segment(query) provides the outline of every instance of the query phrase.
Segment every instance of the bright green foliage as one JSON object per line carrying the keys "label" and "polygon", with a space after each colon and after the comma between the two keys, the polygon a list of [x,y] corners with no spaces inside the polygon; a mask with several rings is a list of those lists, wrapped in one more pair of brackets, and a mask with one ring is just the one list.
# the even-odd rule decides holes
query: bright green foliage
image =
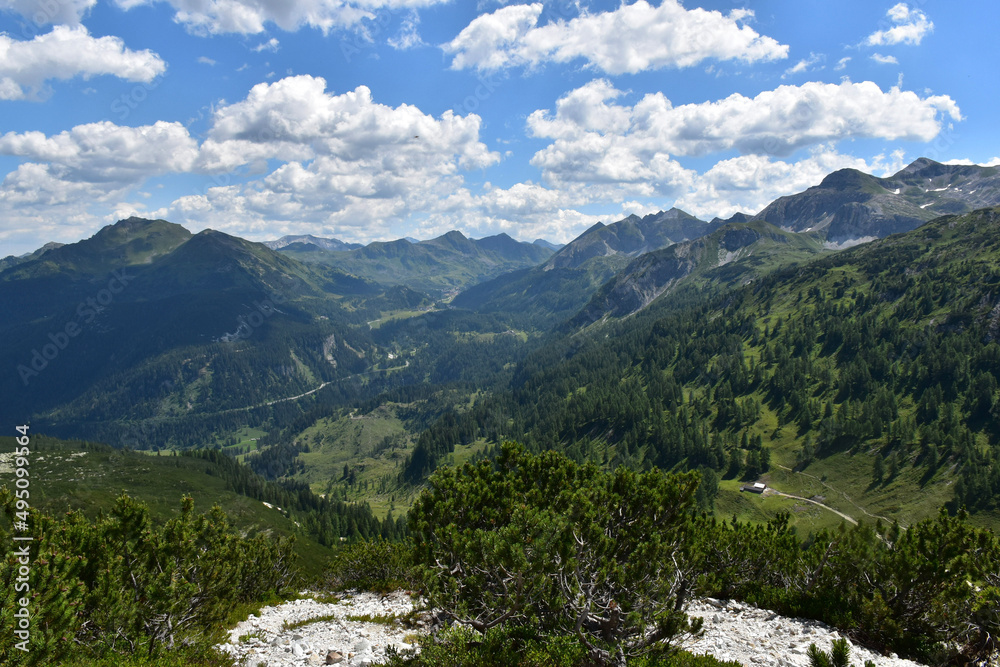
{"label": "bright green foliage", "polygon": [[529,626],[553,636],[576,636],[593,663],[624,665],[628,656],[669,652],[671,639],[681,633],[699,628],[681,611],[694,585],[694,574],[687,564],[686,545],[692,544],[690,513],[698,483],[697,474],[668,475],[657,469],[640,474],[623,467],[608,473],[591,464],[581,466],[554,452],[531,456],[518,446],[507,443],[495,461],[438,470],[410,512],[411,530],[416,534],[416,555],[431,603],[482,632],[498,626]]}
{"label": "bright green foliage", "polygon": [[407,544],[396,542],[391,542],[381,538],[362,541],[341,548],[334,557],[327,575],[327,587],[337,590],[341,590],[350,588],[383,592],[413,586],[412,567],[412,553]]}
{"label": "bright green foliage", "polygon": [[[79,625],[77,615],[81,610],[86,589],[80,580],[81,572],[87,562],[81,552],[65,551],[50,535],[31,543],[28,567],[30,571],[27,583],[31,592],[23,590],[24,581],[18,582],[20,564],[14,552],[25,542],[15,543],[10,528],[15,518],[14,494],[5,487],[0,487],[0,542],[3,546],[3,558],[0,564],[0,665],[39,665],[52,664],[72,650],[75,633]],[[27,630],[31,639],[26,646],[16,647],[23,639],[14,635],[14,629],[19,627],[15,612],[21,608],[17,601],[23,598],[29,599],[30,626]],[[42,585],[50,581],[57,585]],[[22,536],[27,533],[18,531],[17,535]]]}
{"label": "bright green foliage", "polygon": [[736,597],[763,601],[775,591],[785,590],[798,568],[801,557],[800,542],[788,525],[788,514],[783,514],[765,525],[723,521],[719,522],[713,518],[699,519],[693,534],[694,542],[689,549],[690,557],[696,561],[696,569],[700,574],[699,589],[717,597],[727,599]]}
{"label": "bright green foliage", "polygon": [[534,630],[525,626],[506,626],[494,627],[483,634],[466,627],[454,626],[422,642],[420,655],[408,659],[398,657],[388,663],[393,667],[423,667],[507,667],[514,664],[523,667],[576,667],[585,661],[586,653],[580,644],[570,637],[550,638],[540,638]]}
{"label": "bright green foliage", "polygon": [[[407,657],[395,656],[388,664],[392,667],[509,667],[576,667],[587,664],[587,652],[573,637],[541,637],[529,628],[504,626],[494,628],[483,634],[462,626],[454,626],[422,641],[420,655]],[[687,652],[679,651],[667,657],[644,656],[627,660],[629,667],[740,667],[738,662],[721,662],[708,655],[696,656]]]}
{"label": "bright green foliage", "polygon": [[810,644],[808,651],[811,667],[850,667],[850,648],[846,639],[842,638],[833,640],[830,654],[820,651],[815,644]]}
{"label": "bright green foliage", "polygon": [[[291,575],[291,541],[264,536],[242,537],[231,529],[224,513],[217,507],[204,515],[194,514],[192,498],[183,498],[180,515],[162,525],[154,525],[145,506],[123,494],[109,513],[93,523],[74,511],[59,519],[33,512],[29,531],[35,538],[31,555],[31,650],[26,654],[11,646],[7,632],[0,641],[0,661],[4,664],[56,664],[60,659],[77,657],[84,648],[89,657],[138,656],[150,659],[178,646],[210,646],[234,605],[263,600],[284,588]],[[0,535],[6,551],[0,574],[4,627],[11,627],[11,584],[15,568],[9,549],[8,520],[0,521]],[[12,503],[10,493],[1,489],[0,501],[9,521]]]}

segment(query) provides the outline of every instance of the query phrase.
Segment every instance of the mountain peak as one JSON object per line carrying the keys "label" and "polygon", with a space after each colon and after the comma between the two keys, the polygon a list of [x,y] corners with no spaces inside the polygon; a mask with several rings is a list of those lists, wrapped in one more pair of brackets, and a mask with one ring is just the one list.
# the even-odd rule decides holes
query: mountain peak
{"label": "mountain peak", "polygon": [[820,184],[819,188],[824,188],[837,190],[856,189],[863,189],[867,185],[877,182],[877,178],[873,176],[852,168],[846,168],[838,170],[827,175]]}
{"label": "mountain peak", "polygon": [[918,158],[898,172],[892,176],[895,177],[917,173],[918,173],[930,167],[939,167],[943,166],[942,164],[925,157]]}
{"label": "mountain peak", "polygon": [[469,239],[461,232],[457,230],[452,230],[433,240],[446,240],[453,243],[456,242],[463,242]]}

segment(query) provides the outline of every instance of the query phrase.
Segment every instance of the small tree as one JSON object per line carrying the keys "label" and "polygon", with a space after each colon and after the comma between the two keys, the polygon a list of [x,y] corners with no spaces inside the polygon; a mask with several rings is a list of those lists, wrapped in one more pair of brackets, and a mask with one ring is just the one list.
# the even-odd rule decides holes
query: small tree
{"label": "small tree", "polygon": [[[810,659],[810,667],[850,667],[850,646],[847,639],[841,638],[832,641],[832,644],[830,653],[826,653],[817,648],[816,644],[810,644],[808,651],[808,655]],[[875,667],[875,663],[871,661],[865,661],[865,667]]]}
{"label": "small tree", "polygon": [[691,623],[683,610],[694,579],[684,564],[692,524],[690,512],[698,484],[698,473],[668,474],[658,470],[639,473],[623,468],[605,473],[593,464],[579,465],[552,451],[532,457],[517,445],[505,442],[496,461],[438,470],[411,510],[410,519],[416,542],[415,554],[428,589],[430,603],[482,632],[501,625],[528,625],[543,633],[575,636],[586,649],[591,661],[599,665],[624,665],[630,656],[671,651],[670,640],[682,632],[699,630],[700,622]]}
{"label": "small tree", "polygon": [[873,485],[878,485],[882,483],[885,476],[885,464],[884,459],[881,453],[877,453],[874,459],[872,471],[872,481]]}

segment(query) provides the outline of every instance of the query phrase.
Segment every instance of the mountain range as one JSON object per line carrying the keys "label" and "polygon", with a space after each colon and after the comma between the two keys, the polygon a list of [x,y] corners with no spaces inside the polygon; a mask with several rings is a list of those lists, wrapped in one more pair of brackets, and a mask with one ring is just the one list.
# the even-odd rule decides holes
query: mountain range
{"label": "mountain range", "polygon": [[[969,437],[991,447],[994,435],[982,423],[996,392],[968,363],[961,379],[922,380],[923,364],[946,376],[943,365],[919,354],[962,334],[967,358],[993,358],[981,347],[996,338],[989,268],[1000,245],[988,207],[1000,205],[998,169],[936,163],[922,158],[888,179],[842,169],[802,193],[779,199],[759,212],[705,222],[676,209],[594,226],[566,245],[518,242],[505,234],[474,240],[456,231],[425,241],[402,240],[351,247],[336,240],[300,235],[262,245],[209,229],[196,234],[166,220],[125,219],[78,243],[48,245],[24,257],[6,259],[0,272],[0,306],[3,310],[0,390],[10,410],[47,433],[143,448],[213,446],[238,454],[259,448],[261,470],[271,476],[300,475],[318,491],[339,484],[358,500],[401,479],[417,482],[448,456],[475,457],[503,436],[609,461],[674,465],[683,460],[718,471],[758,469],[765,450],[790,469],[803,463],[802,451],[837,442],[838,414],[882,410],[878,426],[907,446],[881,447],[882,456],[923,461],[934,433],[951,434],[936,456],[953,461],[956,473],[929,474],[978,502],[996,470],[953,443]],[[909,338],[883,353],[896,364],[912,355],[907,378],[884,386],[893,371],[866,357],[863,368],[843,341],[867,340],[850,308],[897,319]],[[685,421],[636,430],[656,413],[651,406],[683,412]],[[654,443],[668,432],[687,444],[688,456]],[[965,416],[965,426],[939,423],[945,403]],[[867,432],[854,438],[867,461],[873,456]],[[823,316],[817,325],[797,338],[787,332]],[[339,483],[342,468],[356,474]]]}
{"label": "mountain range", "polygon": [[[731,240],[749,236],[730,236],[721,255],[706,259],[702,254],[705,245],[690,245],[693,241],[710,235],[725,226],[757,224],[758,239],[771,244],[777,232],[793,232],[810,237],[786,247],[809,254],[847,246],[915,228],[938,215],[960,213],[1000,203],[1000,168],[941,164],[922,157],[889,178],[880,178],[849,168],[830,173],[819,185],[794,195],[779,198],[754,216],[738,213],[725,220],[717,218],[707,223],[677,209],[639,217],[633,215],[610,225],[597,224],[583,233],[541,265],[499,277],[470,288],[455,298],[455,305],[487,313],[526,313],[547,327],[577,314],[612,277],[619,290],[611,299],[633,295],[613,308],[619,313],[634,312],[626,303],[642,307],[698,263],[725,264],[732,260],[725,247],[737,243],[741,254],[761,254],[749,243]],[[594,304],[581,321],[597,316]],[[677,244],[674,250],[658,254],[654,252]],[[764,232],[759,222],[778,228]],[[718,247],[718,238],[707,243]]]}

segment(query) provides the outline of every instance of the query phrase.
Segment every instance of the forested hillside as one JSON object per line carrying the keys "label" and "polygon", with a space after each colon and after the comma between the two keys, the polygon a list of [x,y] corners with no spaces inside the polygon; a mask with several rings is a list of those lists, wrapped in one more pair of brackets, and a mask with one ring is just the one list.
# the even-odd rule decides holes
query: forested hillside
{"label": "forested hillside", "polygon": [[576,459],[596,459],[615,465],[708,468],[721,477],[755,478],[776,463],[808,470],[811,464],[838,453],[867,457],[873,489],[889,483],[905,469],[915,471],[922,484],[944,479],[952,485],[951,502],[977,510],[995,509],[1000,492],[997,381],[1000,376],[1000,209],[986,209],[962,216],[940,218],[916,230],[774,273],[747,286],[706,295],[690,288],[669,292],[638,316],[559,338],[523,361],[506,391],[485,400],[456,420],[440,423],[423,434],[407,466],[406,479],[419,482],[456,443],[476,437],[522,439],[533,449],[556,448]]}

